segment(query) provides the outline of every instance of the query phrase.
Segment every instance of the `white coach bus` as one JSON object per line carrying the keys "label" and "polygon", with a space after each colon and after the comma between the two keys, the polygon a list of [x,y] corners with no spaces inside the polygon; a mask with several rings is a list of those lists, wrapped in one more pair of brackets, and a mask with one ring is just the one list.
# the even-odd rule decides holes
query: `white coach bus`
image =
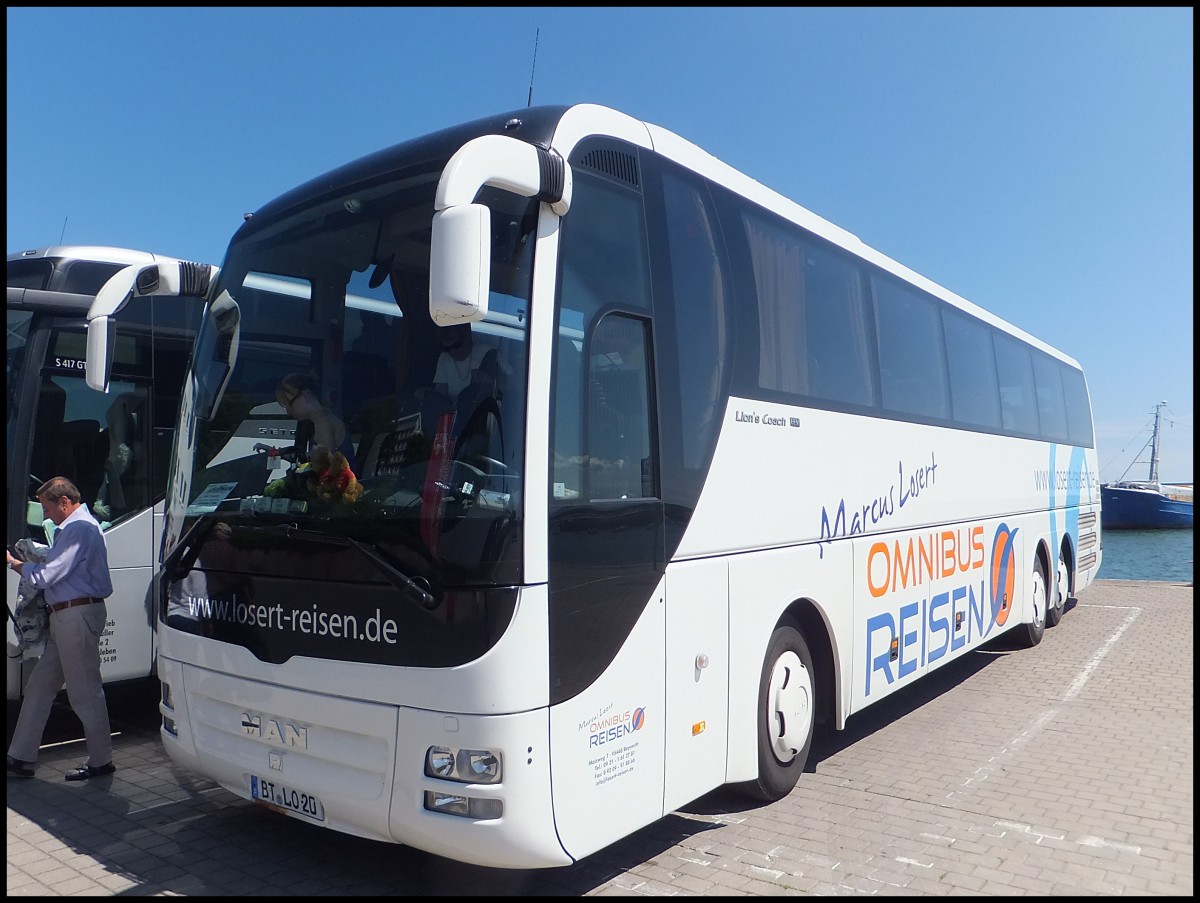
{"label": "white coach bus", "polygon": [[[597,105],[524,109],[454,127],[383,150],[301,185],[253,213],[233,236],[196,343],[169,495],[158,613],[163,744],[172,759],[237,794],[310,823],[482,865],[524,868],[569,865],[723,784],[772,801],[788,794],[803,771],[817,726],[843,728],[850,715],[999,636],[1032,647],[1100,568],[1099,493],[1088,388],[1074,359],[924,278],[662,128]],[[277,387],[299,371],[354,445],[345,462],[292,439],[307,428]],[[485,356],[465,351],[454,325],[467,323]],[[451,403],[430,404],[450,382],[469,385]]]}
{"label": "white coach bus", "polygon": [[[6,535],[9,541],[48,545],[53,527],[32,495],[45,480],[61,474],[75,482],[104,529],[115,593],[107,600],[108,624],[101,642],[102,675],[105,683],[155,677],[151,583],[159,551],[168,468],[179,408],[179,398],[202,311],[204,284],[193,285],[194,296],[159,306],[146,296],[126,306],[113,333],[112,380],[107,394],[86,386],[84,364],[88,313],[98,291],[112,277],[127,267],[158,263],[189,266],[171,258],[131,249],[96,246],[53,246],[7,254],[7,480]],[[19,576],[10,570],[7,579],[7,699],[17,701],[45,642],[36,616],[17,616]]]}

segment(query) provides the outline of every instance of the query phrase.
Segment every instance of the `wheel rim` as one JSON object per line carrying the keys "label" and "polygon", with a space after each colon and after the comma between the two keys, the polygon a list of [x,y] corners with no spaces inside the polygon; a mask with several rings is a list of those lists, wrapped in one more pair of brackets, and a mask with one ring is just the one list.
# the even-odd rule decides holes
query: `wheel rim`
{"label": "wheel rim", "polygon": [[1033,578],[1032,597],[1034,608],[1034,628],[1044,625],[1047,599],[1045,579],[1042,573],[1042,568],[1038,567],[1034,572]]}
{"label": "wheel rim", "polygon": [[1068,593],[1069,579],[1069,574],[1065,560],[1060,556],[1057,567],[1055,579],[1055,607],[1061,610],[1065,608],[1065,604]]}
{"label": "wheel rim", "polygon": [[805,745],[810,731],[813,691],[811,676],[796,652],[787,651],[776,660],[772,673],[768,696],[769,716],[772,729],[772,748],[775,756],[783,765],[792,760]]}

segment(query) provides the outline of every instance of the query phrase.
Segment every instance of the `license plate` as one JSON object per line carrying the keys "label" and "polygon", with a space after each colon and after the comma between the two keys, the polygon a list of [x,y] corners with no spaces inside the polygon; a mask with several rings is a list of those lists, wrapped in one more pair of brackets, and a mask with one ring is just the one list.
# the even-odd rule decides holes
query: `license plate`
{"label": "license plate", "polygon": [[276,780],[265,779],[255,775],[250,775],[251,797],[255,800],[266,803],[317,821],[324,821],[325,817],[324,807],[320,800],[314,796],[287,786]]}

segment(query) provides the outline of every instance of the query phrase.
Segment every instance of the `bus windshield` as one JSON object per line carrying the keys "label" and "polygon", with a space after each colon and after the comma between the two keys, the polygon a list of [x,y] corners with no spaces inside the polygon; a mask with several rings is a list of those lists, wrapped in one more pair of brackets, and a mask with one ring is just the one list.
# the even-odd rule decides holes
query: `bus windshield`
{"label": "bus windshield", "polygon": [[258,226],[252,219],[232,242],[203,325],[184,404],[197,406],[195,430],[179,436],[174,496],[169,500],[164,561],[184,534],[200,535],[217,522],[242,529],[285,526],[336,542],[364,544],[390,568],[434,586],[511,584],[520,580],[526,352],[536,201],[486,187],[477,200],[491,208],[492,252],[489,312],[482,321],[437,327],[429,315],[430,232],[440,161],[310,202]]}

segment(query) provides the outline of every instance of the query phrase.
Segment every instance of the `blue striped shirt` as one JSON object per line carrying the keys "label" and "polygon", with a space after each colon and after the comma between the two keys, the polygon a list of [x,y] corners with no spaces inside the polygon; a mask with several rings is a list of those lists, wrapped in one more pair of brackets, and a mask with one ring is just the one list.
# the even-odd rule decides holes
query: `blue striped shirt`
{"label": "blue striped shirt", "polygon": [[44,562],[37,564],[25,563],[20,574],[36,588],[43,590],[48,605],[82,597],[109,597],[113,591],[104,537],[98,523],[85,504],[82,504],[59,525]]}

